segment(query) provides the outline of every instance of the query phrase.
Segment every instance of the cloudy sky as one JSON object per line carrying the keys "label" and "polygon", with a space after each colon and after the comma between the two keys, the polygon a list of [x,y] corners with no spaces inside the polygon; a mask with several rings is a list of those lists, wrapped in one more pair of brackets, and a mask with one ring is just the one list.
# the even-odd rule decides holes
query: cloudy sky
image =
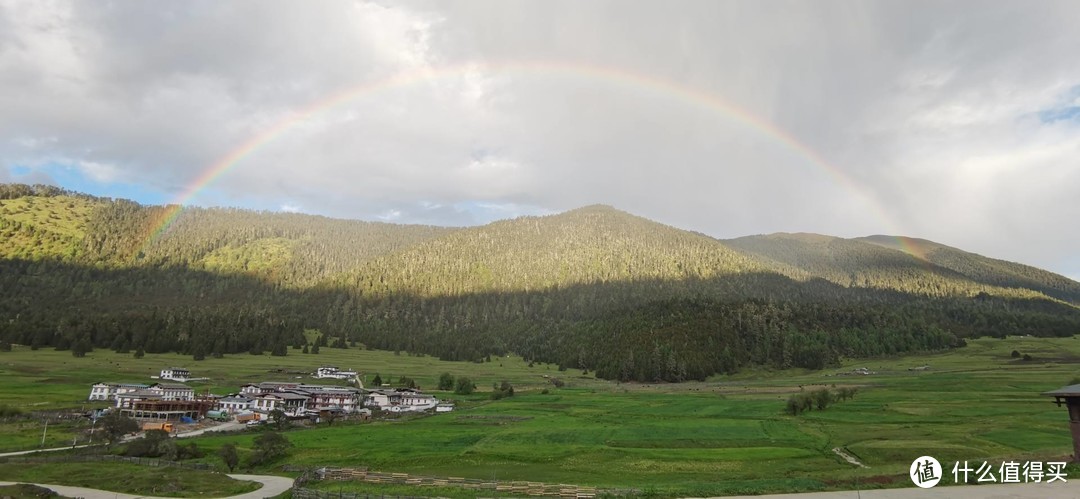
{"label": "cloudy sky", "polygon": [[0,0],[0,182],[50,183],[94,194],[130,198],[142,202],[245,207],[407,223],[470,225],[521,215],[553,213],[597,202],[721,238],[778,231],[823,233],[847,237],[885,233],[923,237],[983,254],[1028,263],[1080,279],[1080,39],[1078,2],[732,1],[671,2],[489,1],[434,2],[298,1],[72,2]]}

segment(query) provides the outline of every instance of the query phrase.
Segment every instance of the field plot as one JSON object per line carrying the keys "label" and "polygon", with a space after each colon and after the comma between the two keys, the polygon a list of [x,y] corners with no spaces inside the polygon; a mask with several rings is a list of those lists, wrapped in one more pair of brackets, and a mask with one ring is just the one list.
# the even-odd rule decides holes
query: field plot
{"label": "field plot", "polygon": [[[351,422],[287,432],[293,446],[288,457],[260,470],[271,471],[281,465],[357,467],[416,475],[565,483],[599,487],[634,488],[663,495],[707,495],[905,485],[911,459],[928,453],[942,461],[1058,460],[1071,451],[1066,412],[1040,393],[1067,384],[1080,373],[1080,339],[977,339],[964,348],[940,354],[846,362],[842,367],[823,371],[751,371],[689,384],[617,384],[542,365],[530,367],[518,358],[498,359],[480,364],[443,362],[433,359],[354,349],[314,355],[292,354],[284,358],[241,356],[193,363],[174,356],[151,356],[117,365],[64,357],[61,352],[22,350],[0,356],[6,404],[10,393],[21,398],[37,391],[44,407],[61,407],[88,394],[87,378],[129,381],[168,364],[180,364],[214,380],[206,386],[218,393],[234,390],[243,382],[274,378],[273,368],[310,369],[319,364],[334,364],[388,377],[409,376],[430,387],[444,370],[475,379],[480,390],[455,412],[399,421]],[[857,387],[855,398],[793,417],[783,411],[787,397],[803,391]],[[217,464],[213,450],[228,441],[237,444],[243,455],[251,451],[254,434],[204,436],[195,440],[208,454],[202,461]],[[516,396],[498,401],[484,400],[493,382],[506,378],[518,388]],[[323,485],[333,490],[366,490],[364,485],[345,482]],[[868,467],[855,467],[832,451],[839,447]],[[567,379],[568,388],[555,389],[542,376]],[[44,367],[50,362],[63,362],[66,377]],[[89,355],[118,361],[116,354],[95,352]],[[1011,356],[1013,350],[1032,356],[1028,361]]]}

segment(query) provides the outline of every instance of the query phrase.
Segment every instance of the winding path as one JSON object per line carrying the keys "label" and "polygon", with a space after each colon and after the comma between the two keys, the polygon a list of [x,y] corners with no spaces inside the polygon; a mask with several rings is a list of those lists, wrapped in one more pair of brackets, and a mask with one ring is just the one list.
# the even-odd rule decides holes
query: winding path
{"label": "winding path", "polygon": [[[262,487],[254,491],[243,494],[231,496],[225,499],[261,499],[279,495],[292,487],[293,479],[286,477],[262,475],[228,474],[230,478],[243,481],[252,481],[261,483]],[[88,499],[173,499],[148,496],[141,496],[87,488],[62,485],[46,484],[34,484],[54,491],[64,496]],[[0,481],[0,485],[12,485],[19,482],[12,482]]]}

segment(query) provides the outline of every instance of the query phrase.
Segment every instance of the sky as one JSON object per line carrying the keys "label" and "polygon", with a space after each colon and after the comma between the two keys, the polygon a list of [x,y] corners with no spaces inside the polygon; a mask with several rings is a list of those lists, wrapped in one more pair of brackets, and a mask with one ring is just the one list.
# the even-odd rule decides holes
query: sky
{"label": "sky", "polygon": [[1080,280],[1080,86],[1078,2],[769,1],[434,1],[430,2],[294,1],[77,2],[0,0],[0,182],[47,183],[101,196],[122,197],[148,204],[231,206],[400,223],[470,226],[522,215],[544,215],[598,203],[719,238],[778,232],[812,232],[847,237],[886,233],[926,238],[976,253],[1038,266]]}

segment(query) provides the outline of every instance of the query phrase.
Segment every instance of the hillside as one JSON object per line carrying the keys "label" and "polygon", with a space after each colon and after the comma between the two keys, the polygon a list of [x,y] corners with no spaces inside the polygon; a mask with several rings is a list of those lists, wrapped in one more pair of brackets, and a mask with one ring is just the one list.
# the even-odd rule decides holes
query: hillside
{"label": "hillside", "polygon": [[1080,305],[1080,283],[1060,275],[1027,265],[986,257],[922,239],[876,235],[854,239],[894,249],[902,244],[915,249],[928,262],[938,267],[950,270],[974,282],[1000,287],[1028,289]]}
{"label": "hillside", "polygon": [[957,347],[968,337],[1020,334],[1064,336],[1080,332],[1077,283],[1051,273],[926,242],[923,260],[891,246],[887,238],[844,239],[810,234],[776,234],[723,241],[657,223],[605,206],[591,206],[552,216],[522,218],[462,229],[399,225],[230,209],[185,208],[160,238],[149,237],[167,208],[88,196],[43,186],[0,185],[0,350],[13,343],[83,352],[100,347],[118,351],[179,352],[199,358],[248,352],[286,355],[305,344],[304,329],[318,329],[338,347],[363,344],[370,348],[431,354],[445,359],[478,361],[511,351],[532,359],[591,370],[609,379],[682,381],[757,365],[818,368],[836,364],[841,356],[861,357]]}
{"label": "hillside", "polygon": [[0,189],[0,235],[6,236],[0,246],[0,258],[46,259],[118,268],[159,267],[163,266],[258,277],[272,283],[294,287],[309,287],[319,281],[344,272],[378,256],[388,254],[457,230],[447,228],[334,219],[318,216],[218,208],[184,208],[161,237],[151,239],[151,233],[166,212],[166,207],[140,205],[129,201],[93,197],[42,186]]}
{"label": "hillside", "polygon": [[524,217],[461,230],[415,245],[404,251],[376,259],[354,270],[344,284],[351,288],[380,293],[402,292],[426,296],[449,296],[485,292],[506,292],[557,289],[573,285],[622,282],[651,281],[681,282],[749,272],[769,272],[763,262],[730,249],[712,238],[667,226],[598,204],[547,217]]}
{"label": "hillside", "polygon": [[847,239],[824,235],[803,233],[797,234],[779,233],[769,235],[749,236],[723,241],[729,246],[776,263],[773,268],[780,270],[786,267],[796,268],[811,275],[844,286],[895,290],[910,294],[936,297],[959,296],[974,296],[981,293],[1022,298],[1052,297],[1075,304],[1080,304],[1080,284],[1058,275],[1032,267],[980,256],[926,240],[891,236],[872,236],[863,238]]}

